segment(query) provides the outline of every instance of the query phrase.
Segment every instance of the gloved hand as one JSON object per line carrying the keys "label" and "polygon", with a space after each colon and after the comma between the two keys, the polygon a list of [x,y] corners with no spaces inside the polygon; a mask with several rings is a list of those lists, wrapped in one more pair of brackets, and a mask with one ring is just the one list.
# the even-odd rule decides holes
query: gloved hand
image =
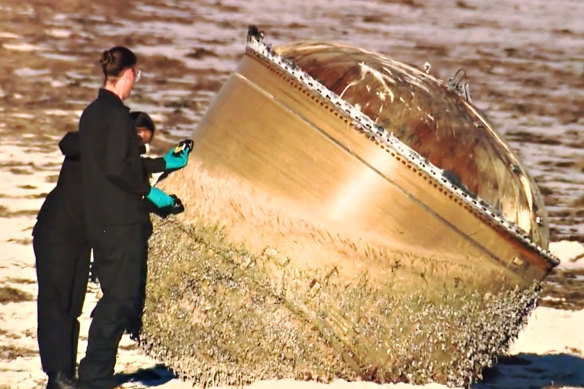
{"label": "gloved hand", "polygon": [[166,170],[176,170],[182,168],[187,165],[188,159],[188,155],[192,150],[194,143],[191,139],[185,139],[178,143],[174,149],[169,150],[163,158],[166,164]]}
{"label": "gloved hand", "polygon": [[165,170],[175,170],[183,168],[187,164],[188,160],[188,152],[185,148],[178,153],[176,153],[174,148],[166,153],[163,158],[165,162]]}
{"label": "gloved hand", "polygon": [[149,200],[158,208],[162,208],[173,207],[175,202],[174,198],[167,194],[161,190],[155,187],[151,187],[150,191],[146,197]]}

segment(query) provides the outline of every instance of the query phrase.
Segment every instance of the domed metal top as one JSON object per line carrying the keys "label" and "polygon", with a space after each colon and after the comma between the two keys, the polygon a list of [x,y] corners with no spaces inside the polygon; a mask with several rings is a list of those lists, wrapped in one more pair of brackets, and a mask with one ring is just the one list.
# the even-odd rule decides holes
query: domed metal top
{"label": "domed metal top", "polygon": [[[516,225],[528,235],[533,242],[546,249],[549,242],[549,229],[545,207],[539,189],[509,146],[468,100],[468,90],[457,84],[457,80],[453,80],[448,84],[419,69],[377,54],[346,45],[318,42],[303,42],[274,48],[275,52],[292,63],[371,119],[374,123],[400,140],[434,165],[443,169],[443,175],[453,184],[474,197],[478,197],[489,204],[508,221]],[[467,100],[460,95],[466,94]]]}

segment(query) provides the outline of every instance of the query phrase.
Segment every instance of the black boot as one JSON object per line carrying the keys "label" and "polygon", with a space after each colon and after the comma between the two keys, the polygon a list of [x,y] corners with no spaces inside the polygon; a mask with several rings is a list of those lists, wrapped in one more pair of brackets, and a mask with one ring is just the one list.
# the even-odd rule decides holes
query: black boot
{"label": "black boot", "polygon": [[46,389],[78,389],[79,387],[77,382],[74,378],[67,374],[63,372],[58,372],[56,373],[49,373],[48,376],[49,378]]}

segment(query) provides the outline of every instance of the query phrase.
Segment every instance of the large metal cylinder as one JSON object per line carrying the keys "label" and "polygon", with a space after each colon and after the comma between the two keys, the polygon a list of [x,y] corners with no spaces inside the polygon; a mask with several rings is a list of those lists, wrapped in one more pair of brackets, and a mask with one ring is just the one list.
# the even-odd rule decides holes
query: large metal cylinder
{"label": "large metal cylinder", "polygon": [[143,339],[145,348],[167,360],[171,367],[202,384],[246,383],[256,378],[293,377],[368,379],[383,382],[398,380],[462,384],[477,378],[516,333],[536,299],[537,284],[557,262],[547,250],[548,236],[547,215],[537,187],[506,144],[471,104],[438,80],[407,65],[351,47],[321,43],[296,44],[273,50],[254,35],[249,35],[247,53],[221,89],[193,134],[195,144],[188,167],[167,177],[159,186],[181,198],[187,210],[175,218],[155,219],[156,232],[151,240],[148,291]]}

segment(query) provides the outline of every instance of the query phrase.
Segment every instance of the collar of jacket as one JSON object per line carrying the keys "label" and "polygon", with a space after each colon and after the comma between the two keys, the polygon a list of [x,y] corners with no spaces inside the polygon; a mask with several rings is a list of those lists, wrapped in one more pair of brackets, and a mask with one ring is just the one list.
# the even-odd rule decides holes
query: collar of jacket
{"label": "collar of jacket", "polygon": [[129,111],[131,109],[130,108],[124,105],[122,100],[114,93],[104,88],[100,88],[98,94],[98,98],[105,98],[112,101],[117,103],[122,106]]}

